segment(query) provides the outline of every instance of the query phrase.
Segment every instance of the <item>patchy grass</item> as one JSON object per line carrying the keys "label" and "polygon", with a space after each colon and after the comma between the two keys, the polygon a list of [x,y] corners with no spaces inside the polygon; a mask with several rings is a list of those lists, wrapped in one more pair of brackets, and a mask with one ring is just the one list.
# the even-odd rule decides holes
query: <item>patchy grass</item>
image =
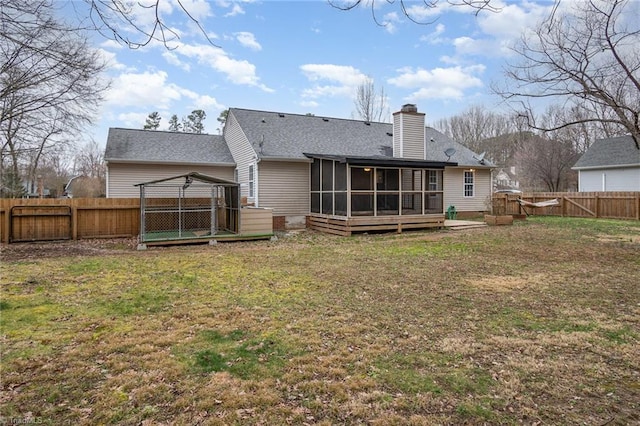
{"label": "patchy grass", "polygon": [[0,308],[2,375],[0,420],[59,424],[481,424],[632,424],[640,422],[640,249],[638,222],[533,217],[513,225],[456,232],[411,232],[400,235],[362,235],[344,238],[305,232],[274,241],[149,249],[146,253],[127,249],[131,244],[112,242],[85,253],[68,245],[50,256],[41,245],[37,257],[11,257],[11,247],[2,250]]}

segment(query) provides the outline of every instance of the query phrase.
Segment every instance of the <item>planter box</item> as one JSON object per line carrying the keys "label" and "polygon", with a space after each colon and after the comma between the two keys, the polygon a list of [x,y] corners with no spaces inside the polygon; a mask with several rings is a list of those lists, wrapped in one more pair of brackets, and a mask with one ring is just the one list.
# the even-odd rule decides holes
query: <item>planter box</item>
{"label": "planter box", "polygon": [[513,219],[514,219],[512,215],[486,215],[484,216],[485,220],[485,224],[486,223],[491,226],[504,225],[512,225],[513,223]]}

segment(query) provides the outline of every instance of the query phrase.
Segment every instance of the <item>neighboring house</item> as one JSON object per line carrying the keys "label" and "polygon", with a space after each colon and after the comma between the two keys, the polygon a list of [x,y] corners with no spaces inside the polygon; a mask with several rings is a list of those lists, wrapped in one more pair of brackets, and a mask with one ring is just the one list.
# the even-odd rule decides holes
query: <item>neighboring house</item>
{"label": "neighboring house", "polygon": [[616,137],[596,140],[582,156],[572,169],[578,170],[578,184],[580,192],[613,191],[640,191],[640,151],[636,146],[631,136]]}
{"label": "neighboring house", "polygon": [[510,166],[509,170],[501,169],[495,174],[494,179],[494,188],[496,191],[515,190],[519,190],[520,184],[516,177],[515,166]]}
{"label": "neighboring house", "polygon": [[[136,197],[134,184],[191,171],[240,182],[242,195],[250,205],[273,209],[275,229],[304,227],[309,216],[329,218],[386,217],[397,222],[397,217],[443,216],[449,206],[454,206],[459,214],[475,214],[486,211],[492,190],[492,164],[434,129],[425,126],[424,115],[413,105],[404,105],[402,110],[393,114],[393,124],[233,108],[229,109],[223,136],[117,129],[110,130],[105,157],[108,165],[108,197]],[[195,161],[190,149],[202,150]]]}

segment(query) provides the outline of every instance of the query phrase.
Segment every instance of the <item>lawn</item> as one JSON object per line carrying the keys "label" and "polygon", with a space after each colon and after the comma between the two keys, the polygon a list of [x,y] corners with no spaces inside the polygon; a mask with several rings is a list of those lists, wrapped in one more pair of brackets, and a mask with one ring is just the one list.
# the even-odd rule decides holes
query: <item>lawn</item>
{"label": "lawn", "polygon": [[435,231],[341,237],[304,232],[270,241],[170,247],[137,251],[110,241],[86,251],[77,249],[79,243],[4,246],[0,268],[1,370],[0,424],[35,422],[43,424],[266,424],[412,424],[560,424],[615,425],[640,424],[640,222],[554,218],[530,218],[510,226],[460,231]]}

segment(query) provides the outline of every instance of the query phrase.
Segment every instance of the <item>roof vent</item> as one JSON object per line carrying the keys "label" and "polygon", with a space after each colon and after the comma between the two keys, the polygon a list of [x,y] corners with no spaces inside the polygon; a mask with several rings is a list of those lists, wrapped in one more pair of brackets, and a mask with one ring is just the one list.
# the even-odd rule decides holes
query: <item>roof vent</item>
{"label": "roof vent", "polygon": [[327,118],[323,118],[321,119],[325,122],[328,122],[330,120]]}
{"label": "roof vent", "polygon": [[418,111],[416,104],[406,104],[401,107],[401,112],[417,113]]}
{"label": "roof vent", "polygon": [[284,113],[280,113],[278,114],[280,118],[284,118],[285,116],[285,114]]}
{"label": "roof vent", "polygon": [[364,124],[368,126],[372,125],[371,124],[369,121],[365,121]]}
{"label": "roof vent", "polygon": [[266,123],[266,119],[264,118],[262,118],[261,122],[264,123]]}
{"label": "roof vent", "polygon": [[387,136],[393,136],[393,133],[391,132],[386,132]]}

